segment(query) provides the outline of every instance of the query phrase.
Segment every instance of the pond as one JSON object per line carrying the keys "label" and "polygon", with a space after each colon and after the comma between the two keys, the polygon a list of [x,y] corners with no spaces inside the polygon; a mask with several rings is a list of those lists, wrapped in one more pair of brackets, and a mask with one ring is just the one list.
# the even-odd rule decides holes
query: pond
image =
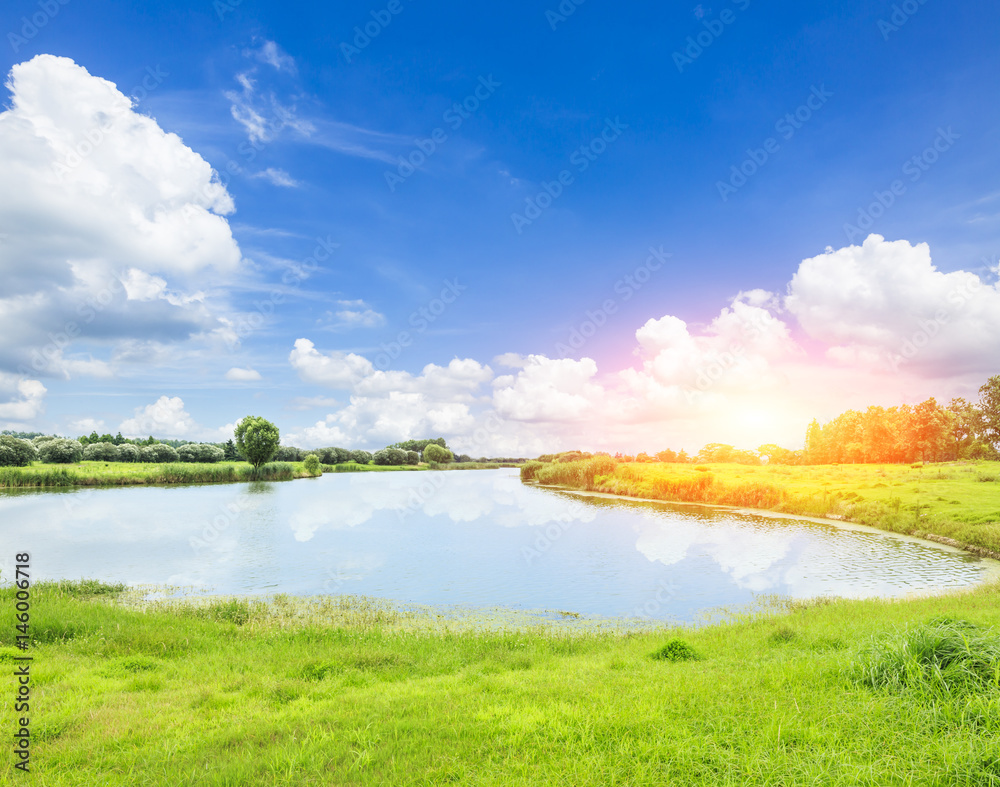
{"label": "pond", "polygon": [[8,492],[0,495],[1,578],[10,580],[15,552],[30,551],[34,579],[89,578],[128,583],[182,586],[220,594],[355,594],[379,597],[400,603],[565,611],[586,615],[691,622],[707,609],[752,603],[757,593],[802,598],[823,595],[850,597],[897,596],[965,587],[997,575],[998,564],[944,546],[864,529],[846,529],[819,522],[700,507],[589,497],[522,484],[516,470],[334,474],[281,483]]}

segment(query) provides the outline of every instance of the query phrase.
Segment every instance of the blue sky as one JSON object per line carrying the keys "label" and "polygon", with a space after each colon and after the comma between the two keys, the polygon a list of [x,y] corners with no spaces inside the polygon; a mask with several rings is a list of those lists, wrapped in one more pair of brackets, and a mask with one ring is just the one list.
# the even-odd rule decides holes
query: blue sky
{"label": "blue sky", "polygon": [[[998,6],[991,3],[729,2],[664,4],[512,3],[486,8],[411,1],[298,5],[254,2],[126,3],[9,2],[0,14],[8,92],[0,127],[7,196],[0,207],[6,292],[0,290],[0,318],[11,327],[0,340],[0,423],[54,432],[137,431],[190,439],[220,439],[240,416],[253,412],[275,419],[290,442],[372,448],[398,439],[442,434],[472,453],[525,453],[576,447],[654,450],[719,442],[799,444],[809,417],[828,418],[849,407],[973,394],[1000,358],[996,269],[1000,252],[1000,104],[996,100]],[[101,79],[135,101],[129,109],[95,88]],[[88,322],[86,307],[111,281],[109,302]],[[72,322],[80,334],[58,340]]]}

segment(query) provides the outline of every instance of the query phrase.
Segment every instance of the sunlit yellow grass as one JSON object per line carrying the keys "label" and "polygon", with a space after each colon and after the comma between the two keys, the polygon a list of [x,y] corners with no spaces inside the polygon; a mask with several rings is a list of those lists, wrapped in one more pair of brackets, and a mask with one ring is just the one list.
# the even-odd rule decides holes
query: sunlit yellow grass
{"label": "sunlit yellow grass", "polygon": [[701,465],[653,463],[610,463],[606,457],[576,462],[533,464],[522,472],[522,478],[593,491],[643,498],[737,506],[815,516],[832,516],[897,532],[938,535],[1000,553],[1000,462],[967,462],[915,466],[897,465],[755,466],[732,464]]}

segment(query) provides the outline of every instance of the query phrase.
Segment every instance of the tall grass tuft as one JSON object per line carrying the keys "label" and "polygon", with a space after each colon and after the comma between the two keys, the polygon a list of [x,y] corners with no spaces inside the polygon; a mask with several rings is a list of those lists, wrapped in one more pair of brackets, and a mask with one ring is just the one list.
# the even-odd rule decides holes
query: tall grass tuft
{"label": "tall grass tuft", "polygon": [[951,699],[1000,690],[1000,637],[990,629],[982,629],[969,622],[942,617],[891,635],[873,639],[861,651],[851,668],[850,676],[858,684],[895,693],[911,693],[922,699]]}
{"label": "tall grass tuft", "polygon": [[270,481],[289,480],[295,477],[295,469],[292,463],[285,462],[274,462],[263,465],[257,469],[250,466],[241,466],[239,475],[241,480],[250,481]]}

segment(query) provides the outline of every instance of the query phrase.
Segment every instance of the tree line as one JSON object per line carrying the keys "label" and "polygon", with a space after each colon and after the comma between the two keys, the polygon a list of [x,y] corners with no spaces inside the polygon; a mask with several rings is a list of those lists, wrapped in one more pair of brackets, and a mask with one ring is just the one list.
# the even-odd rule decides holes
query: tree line
{"label": "tree line", "polygon": [[116,435],[93,433],[74,439],[34,432],[4,431],[0,437],[0,466],[26,466],[36,461],[54,464],[73,464],[81,461],[163,463],[209,463],[246,460],[256,467],[268,462],[314,462],[315,466],[351,464],[391,466],[418,465],[421,461],[440,464],[456,461],[472,461],[471,456],[454,455],[443,438],[403,441],[374,452],[336,447],[309,449],[281,445],[278,427],[265,419],[255,416],[247,416],[239,422],[233,438],[223,443],[198,443],[181,440],[164,440],[153,438],[124,438],[120,432]]}
{"label": "tree line", "polygon": [[[655,454],[615,454],[613,458],[621,462],[716,463],[804,465],[858,463],[905,463],[968,460],[1000,460],[1000,374],[990,378],[979,388],[979,402],[970,402],[963,398],[954,398],[946,405],[941,405],[932,397],[918,404],[888,407],[872,406],[863,411],[849,409],[823,425],[815,418],[807,427],[803,450],[791,450],[772,443],[759,446],[756,450],[742,449],[727,444],[710,443],[692,457],[684,451],[665,450]],[[565,462],[611,454],[570,451],[538,457],[542,462]]]}

